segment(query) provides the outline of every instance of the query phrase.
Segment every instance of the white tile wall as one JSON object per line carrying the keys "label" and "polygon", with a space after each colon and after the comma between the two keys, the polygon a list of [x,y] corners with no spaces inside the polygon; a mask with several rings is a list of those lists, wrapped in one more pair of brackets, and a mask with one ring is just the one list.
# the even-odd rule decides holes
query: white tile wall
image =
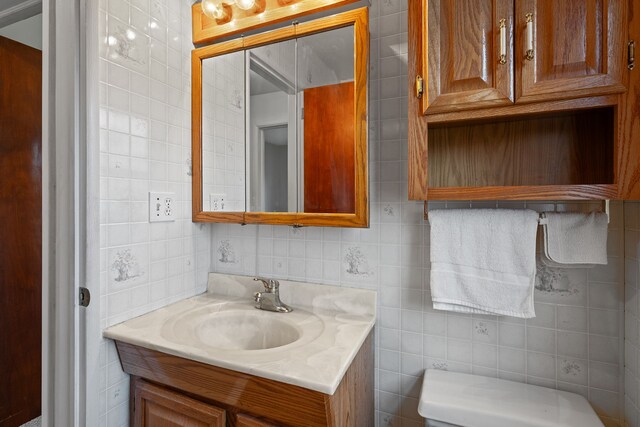
{"label": "white tile wall", "polygon": [[[422,425],[417,408],[422,371],[426,368],[437,368],[499,377],[573,391],[587,397],[609,426],[619,425],[622,415],[622,380],[621,369],[623,330],[623,258],[622,205],[613,203],[609,240],[609,266],[590,269],[540,269],[536,295],[537,318],[528,321],[503,317],[448,314],[431,309],[429,286],[429,227],[422,217],[422,204],[407,201],[407,79],[407,0],[374,0],[371,9],[370,127],[371,225],[370,229],[294,228],[263,226],[214,225],[212,236],[212,260],[214,271],[269,276],[321,283],[371,288],[378,291],[380,305],[376,333],[376,398],[377,420],[380,426]],[[600,203],[481,203],[455,202],[432,207],[527,207],[539,210],[588,210],[601,208]]]}
{"label": "white tile wall", "polygon": [[[422,218],[422,204],[407,201],[407,0],[372,0],[371,16],[370,155],[371,191],[371,227],[365,230],[320,228],[293,229],[288,227],[215,225],[210,227],[190,223],[190,153],[190,2],[186,0],[101,0],[100,98],[101,104],[101,177],[102,325],[107,326],[203,290],[210,264],[212,271],[264,275],[378,290],[380,307],[376,333],[376,418],[380,426],[421,425],[416,410],[422,371],[428,367],[478,373],[566,389],[585,394],[610,426],[619,424],[623,400],[621,396],[623,241],[621,204],[612,204],[609,266],[590,270],[542,270],[536,294],[537,319],[527,321],[487,316],[464,316],[436,312],[430,308],[429,281],[429,228]],[[103,371],[101,425],[127,425],[128,380],[122,372],[113,346],[103,342],[101,356]],[[176,191],[180,207],[179,220],[171,224],[148,224],[146,195],[149,190]],[[473,207],[532,207],[536,209],[588,209],[600,205],[501,203],[476,203]],[[639,358],[627,335],[627,376],[638,371],[629,362]],[[637,414],[637,387],[627,390],[627,412]],[[444,207],[468,207],[470,203],[449,203]],[[627,269],[636,262],[634,257],[627,259]]]}
{"label": "white tile wall", "polygon": [[640,270],[640,202],[625,202],[624,207],[625,231],[625,343],[624,351],[625,355],[624,377],[625,395],[625,417],[628,425],[635,427],[640,426],[640,341],[639,337],[640,325],[640,310],[638,296],[638,274]]}
{"label": "white tile wall", "polygon": [[[590,269],[551,269],[539,265],[535,293],[537,318],[527,320],[505,317],[453,314],[432,310],[429,286],[429,229],[421,218],[421,205],[410,202],[400,203],[403,219],[397,217],[392,204],[376,202],[379,219],[367,230],[317,228],[295,229],[282,227],[214,225],[212,251],[214,271],[265,276],[373,289],[378,291],[379,315],[376,330],[376,403],[379,426],[418,425],[417,403],[422,372],[426,367],[493,376],[576,392],[586,396],[608,426],[620,425],[622,409],[623,272],[622,203],[612,203],[608,245],[609,265]],[[601,208],[600,203],[531,203],[507,203],[510,208],[526,207],[538,210],[588,211]],[[503,207],[502,203],[450,203],[432,204],[431,208],[470,207]]]}
{"label": "white tile wall", "polygon": [[[101,323],[103,328],[205,290],[210,263],[210,227],[191,223],[191,162],[190,101],[191,1],[184,0],[100,0],[100,78],[101,276]],[[119,426],[128,424],[128,378],[122,371],[112,342],[103,341],[101,345],[102,382],[101,387],[101,426]],[[149,224],[148,219],[148,191],[168,191],[176,193],[178,214],[175,222]]]}

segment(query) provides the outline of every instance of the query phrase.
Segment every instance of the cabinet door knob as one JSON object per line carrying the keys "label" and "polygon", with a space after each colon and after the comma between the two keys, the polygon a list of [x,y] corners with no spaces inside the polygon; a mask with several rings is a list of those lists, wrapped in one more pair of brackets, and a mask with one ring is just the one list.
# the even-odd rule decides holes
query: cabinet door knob
{"label": "cabinet door knob", "polygon": [[525,52],[525,59],[530,60],[530,61],[534,59],[533,35],[533,14],[529,12],[526,16],[525,42],[526,51]]}
{"label": "cabinet door knob", "polygon": [[635,42],[636,41],[632,40],[628,42],[628,61],[627,68],[632,71],[635,67]]}
{"label": "cabinet door knob", "polygon": [[506,64],[507,60],[507,56],[506,52],[507,48],[506,20],[507,19],[502,19],[498,22],[500,22],[500,50],[498,63],[502,65]]}

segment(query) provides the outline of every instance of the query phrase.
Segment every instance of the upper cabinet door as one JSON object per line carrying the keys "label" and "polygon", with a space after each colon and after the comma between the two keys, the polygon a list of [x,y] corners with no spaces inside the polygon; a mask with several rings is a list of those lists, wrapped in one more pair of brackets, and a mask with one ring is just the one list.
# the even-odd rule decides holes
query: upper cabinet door
{"label": "upper cabinet door", "polygon": [[625,0],[516,0],[516,30],[517,102],[531,102],[592,96],[624,92],[623,75],[623,66],[625,62]]}
{"label": "upper cabinet door", "polygon": [[428,70],[426,95],[423,99],[423,112],[429,114],[507,105],[512,104],[514,99],[513,80],[513,0],[475,0],[471,1],[449,0],[423,0],[423,28],[427,27],[427,37],[423,38],[426,64],[423,64],[423,70]]}

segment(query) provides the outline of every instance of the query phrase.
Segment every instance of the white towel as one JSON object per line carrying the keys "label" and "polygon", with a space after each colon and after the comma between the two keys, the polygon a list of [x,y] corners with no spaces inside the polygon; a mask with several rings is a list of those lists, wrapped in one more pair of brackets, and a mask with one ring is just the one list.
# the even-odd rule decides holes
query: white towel
{"label": "white towel", "polygon": [[543,247],[541,261],[546,265],[553,267],[588,267],[598,264],[607,264],[607,246],[608,218],[607,214],[601,212],[581,213],[563,213],[545,212],[540,222],[543,227]]}
{"label": "white towel", "polygon": [[504,315],[523,318],[535,317],[533,298],[536,266],[535,259],[536,234],[539,214],[531,210],[478,209],[474,210],[429,210],[429,220],[431,227],[430,241],[431,269],[430,282],[434,309],[470,313]]}

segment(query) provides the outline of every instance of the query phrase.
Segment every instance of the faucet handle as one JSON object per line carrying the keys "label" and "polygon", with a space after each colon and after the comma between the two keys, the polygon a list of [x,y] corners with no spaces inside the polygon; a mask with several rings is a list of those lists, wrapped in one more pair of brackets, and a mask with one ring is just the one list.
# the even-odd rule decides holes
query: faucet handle
{"label": "faucet handle", "polygon": [[263,284],[266,290],[270,292],[279,290],[279,283],[277,280],[273,279],[269,279],[260,277],[257,277],[252,280],[257,281],[261,281]]}

